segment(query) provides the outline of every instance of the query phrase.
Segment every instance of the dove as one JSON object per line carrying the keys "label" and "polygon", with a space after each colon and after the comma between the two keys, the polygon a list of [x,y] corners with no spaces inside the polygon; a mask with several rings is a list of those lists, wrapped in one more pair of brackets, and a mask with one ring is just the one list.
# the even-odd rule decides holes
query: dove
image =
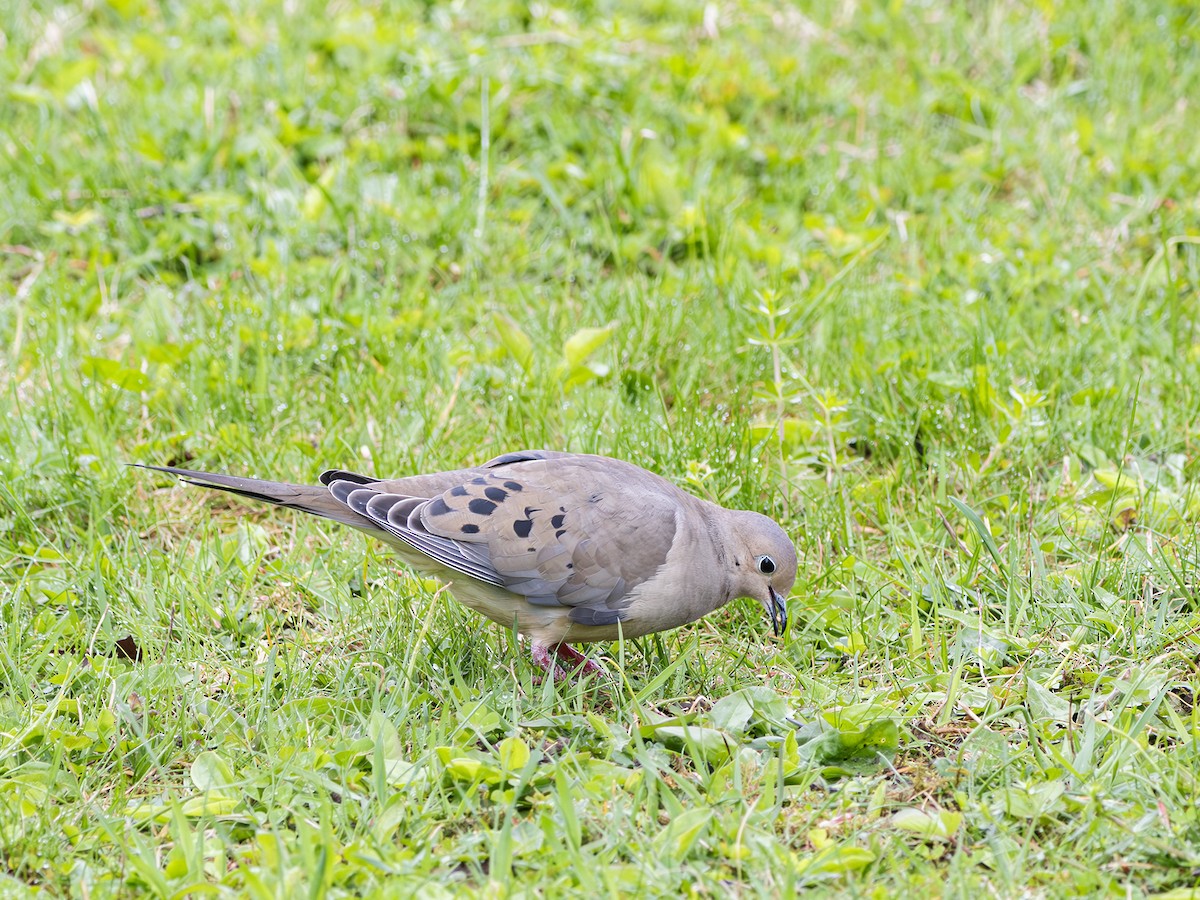
{"label": "dove", "polygon": [[138,466],[176,476],[183,481],[335,520],[387,542],[410,567],[446,582],[456,600],[506,629],[514,627],[530,641],[533,661],[555,680],[604,670],[570,645],[644,636],[690,623],[740,597],[761,601],[777,637],[787,629],[787,597],[798,573],[796,548],[778,523],[758,512],[728,509],[696,497],[659,476],[633,464],[609,457],[541,450],[505,453],[477,467],[391,479],[379,479],[336,469],[322,473],[319,486],[285,483],[170,467]]}

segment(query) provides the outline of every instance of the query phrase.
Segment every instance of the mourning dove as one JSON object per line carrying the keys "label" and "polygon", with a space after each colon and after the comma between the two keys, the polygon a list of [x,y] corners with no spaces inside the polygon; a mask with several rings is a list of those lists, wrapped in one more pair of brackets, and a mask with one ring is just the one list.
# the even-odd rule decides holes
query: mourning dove
{"label": "mourning dove", "polygon": [[566,642],[583,643],[641,636],[693,622],[738,597],[758,599],[764,606],[777,636],[787,628],[786,598],[798,573],[795,547],[777,523],[760,513],[727,509],[688,494],[665,479],[627,462],[601,456],[531,450],[504,454],[476,468],[382,480],[338,470],[323,472],[320,486],[297,485],[166,467],[144,466],[204,486],[337,520],[388,542],[412,568],[450,583],[451,592],[460,602],[506,628],[515,627],[532,642],[532,659],[558,680],[568,669],[601,670]]}

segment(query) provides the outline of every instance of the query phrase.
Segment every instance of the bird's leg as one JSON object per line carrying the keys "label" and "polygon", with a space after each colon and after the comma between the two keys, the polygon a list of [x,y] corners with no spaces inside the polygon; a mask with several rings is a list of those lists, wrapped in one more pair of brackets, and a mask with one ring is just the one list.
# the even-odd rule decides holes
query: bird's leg
{"label": "bird's leg", "polygon": [[[563,681],[568,678],[568,674],[556,664],[556,654],[553,648],[541,642],[533,641],[531,650],[531,654],[533,662],[547,672],[556,682]],[[535,684],[541,679],[535,678]]]}
{"label": "bird's leg", "polygon": [[552,652],[562,661],[574,669],[582,665],[582,674],[598,674],[604,671],[601,666],[565,642],[559,644],[552,648]]}
{"label": "bird's leg", "polygon": [[[584,674],[602,673],[603,669],[596,663],[566,643],[562,643],[552,646],[535,641],[532,645],[532,661],[542,668],[558,682],[569,680],[571,673],[581,666]],[[559,667],[558,662],[563,663],[564,667]]]}

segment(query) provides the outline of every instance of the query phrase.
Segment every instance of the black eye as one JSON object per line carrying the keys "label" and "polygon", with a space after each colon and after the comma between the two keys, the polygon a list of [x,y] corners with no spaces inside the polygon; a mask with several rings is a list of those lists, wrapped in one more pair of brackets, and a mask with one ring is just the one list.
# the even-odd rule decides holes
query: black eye
{"label": "black eye", "polygon": [[764,555],[756,558],[757,567],[759,572],[765,575],[772,575],[776,570],[776,565],[773,559],[769,556]]}

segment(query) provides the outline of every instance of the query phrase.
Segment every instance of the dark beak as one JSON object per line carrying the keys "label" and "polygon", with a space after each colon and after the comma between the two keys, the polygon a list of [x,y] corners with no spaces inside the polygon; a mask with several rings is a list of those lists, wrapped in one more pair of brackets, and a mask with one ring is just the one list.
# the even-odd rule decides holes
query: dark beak
{"label": "dark beak", "polygon": [[765,605],[767,609],[775,636],[780,636],[786,632],[788,624],[787,610],[784,597],[779,594],[773,587],[769,587],[769,598]]}

